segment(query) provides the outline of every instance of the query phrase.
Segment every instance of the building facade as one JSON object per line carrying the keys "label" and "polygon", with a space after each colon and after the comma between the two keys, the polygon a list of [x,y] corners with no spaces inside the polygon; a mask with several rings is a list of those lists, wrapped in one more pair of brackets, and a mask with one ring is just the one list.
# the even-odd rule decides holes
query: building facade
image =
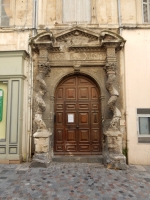
{"label": "building facade", "polygon": [[1,109],[0,136],[0,162],[12,163],[32,160],[32,165],[47,166],[54,156],[92,156],[99,156],[103,155],[105,163],[108,167],[126,169],[126,156],[129,164],[150,164],[149,154],[150,148],[149,142],[150,130],[149,118],[150,114],[149,91],[149,45],[149,31],[150,25],[149,0],[107,0],[44,0],[23,1],[13,0],[0,0],[0,7],[0,64],[0,92],[3,105]]}

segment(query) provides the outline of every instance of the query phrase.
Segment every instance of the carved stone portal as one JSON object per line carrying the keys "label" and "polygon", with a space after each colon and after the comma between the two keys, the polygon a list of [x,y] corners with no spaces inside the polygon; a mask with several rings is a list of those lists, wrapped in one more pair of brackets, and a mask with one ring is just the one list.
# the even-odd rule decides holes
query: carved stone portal
{"label": "carved stone portal", "polygon": [[122,153],[122,134],[119,129],[119,122],[121,117],[121,113],[117,107],[116,104],[119,94],[114,85],[116,77],[116,69],[117,65],[116,58],[116,50],[121,49],[125,42],[122,37],[110,31],[103,31],[99,34],[94,32],[90,30],[79,27],[73,27],[73,28],[60,32],[54,35],[52,33],[48,33],[44,32],[33,38],[31,42],[32,50],[39,54],[38,61],[38,75],[35,77],[39,85],[39,89],[35,96],[35,101],[37,108],[34,120],[37,125],[37,129],[36,133],[34,133],[35,153],[32,164],[33,167],[38,163],[39,166],[47,166],[51,160],[50,155],[50,134],[42,118],[42,113],[46,110],[46,105],[43,99],[43,97],[47,90],[47,87],[44,78],[50,70],[50,64],[52,68],[53,67],[68,67],[72,68],[72,73],[80,73],[80,68],[86,66],[92,67],[93,66],[103,66],[105,65],[104,69],[106,73],[107,79],[106,84],[106,88],[110,95],[108,102],[108,107],[113,112],[113,116],[109,125],[108,129],[104,132],[105,140],[103,150],[103,154],[105,162],[108,168],[122,169],[126,169],[126,162],[125,158]]}

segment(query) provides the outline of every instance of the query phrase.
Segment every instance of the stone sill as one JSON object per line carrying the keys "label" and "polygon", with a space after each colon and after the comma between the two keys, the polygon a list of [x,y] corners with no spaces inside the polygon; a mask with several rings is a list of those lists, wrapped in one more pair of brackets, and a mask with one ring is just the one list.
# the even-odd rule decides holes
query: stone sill
{"label": "stone sill", "polygon": [[18,164],[22,163],[22,160],[14,160],[4,159],[0,159],[0,164]]}

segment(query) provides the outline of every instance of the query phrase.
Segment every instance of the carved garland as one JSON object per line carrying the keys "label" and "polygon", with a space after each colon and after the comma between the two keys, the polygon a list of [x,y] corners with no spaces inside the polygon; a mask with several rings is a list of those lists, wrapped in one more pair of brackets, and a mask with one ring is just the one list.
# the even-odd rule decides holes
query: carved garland
{"label": "carved garland", "polygon": [[36,123],[38,127],[38,128],[37,132],[41,132],[42,131],[47,130],[46,126],[42,118],[42,114],[45,110],[46,109],[46,105],[43,99],[44,94],[46,93],[47,89],[46,82],[45,84],[44,78],[49,71],[50,73],[50,66],[48,62],[44,63],[40,63],[39,61],[38,67],[38,71],[39,71],[37,76],[36,79],[39,83],[39,88],[40,88],[38,92],[36,93],[35,97],[35,101],[37,105],[37,111],[36,111],[34,120]]}
{"label": "carved garland", "polygon": [[121,117],[121,113],[117,107],[115,106],[117,99],[119,95],[118,91],[117,91],[113,85],[114,80],[115,82],[116,74],[116,64],[114,63],[107,63],[105,66],[104,70],[105,70],[107,76],[106,87],[109,93],[110,93],[110,97],[108,101],[108,105],[110,110],[113,112],[113,117],[110,123],[109,130],[118,130],[119,122],[119,121]]}

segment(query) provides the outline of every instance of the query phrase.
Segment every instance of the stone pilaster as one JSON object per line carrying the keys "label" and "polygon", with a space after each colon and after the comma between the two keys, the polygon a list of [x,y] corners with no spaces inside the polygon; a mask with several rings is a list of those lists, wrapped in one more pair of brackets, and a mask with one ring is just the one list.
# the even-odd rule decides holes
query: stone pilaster
{"label": "stone pilaster", "polygon": [[105,136],[105,141],[104,154],[103,152],[105,163],[108,168],[121,169],[126,169],[126,159],[124,155],[122,153],[122,134],[119,129],[119,124],[121,116],[121,111],[117,108],[116,103],[119,96],[119,94],[115,87],[114,88],[114,84],[116,77],[116,70],[117,64],[116,59],[115,46],[111,45],[104,45],[106,46],[107,56],[106,64],[104,68],[107,77],[106,86],[107,89],[110,95],[110,97],[108,101],[108,106],[111,111],[112,111],[113,115],[112,119],[108,128],[104,134]]}
{"label": "stone pilaster", "polygon": [[47,87],[43,77],[47,76],[45,75],[50,72],[50,67],[48,61],[48,53],[44,46],[39,46],[39,51],[38,70],[38,74],[36,78],[36,81],[37,79],[39,85],[39,89],[35,96],[35,102],[37,105],[37,109],[35,115],[34,120],[37,125],[37,131],[33,134],[35,147],[35,152],[31,165],[33,167],[47,167],[50,163],[51,159],[50,152],[50,137],[51,133],[47,130],[46,125],[42,118],[42,115],[43,113],[46,109],[46,105],[43,99],[44,94],[47,92]]}

